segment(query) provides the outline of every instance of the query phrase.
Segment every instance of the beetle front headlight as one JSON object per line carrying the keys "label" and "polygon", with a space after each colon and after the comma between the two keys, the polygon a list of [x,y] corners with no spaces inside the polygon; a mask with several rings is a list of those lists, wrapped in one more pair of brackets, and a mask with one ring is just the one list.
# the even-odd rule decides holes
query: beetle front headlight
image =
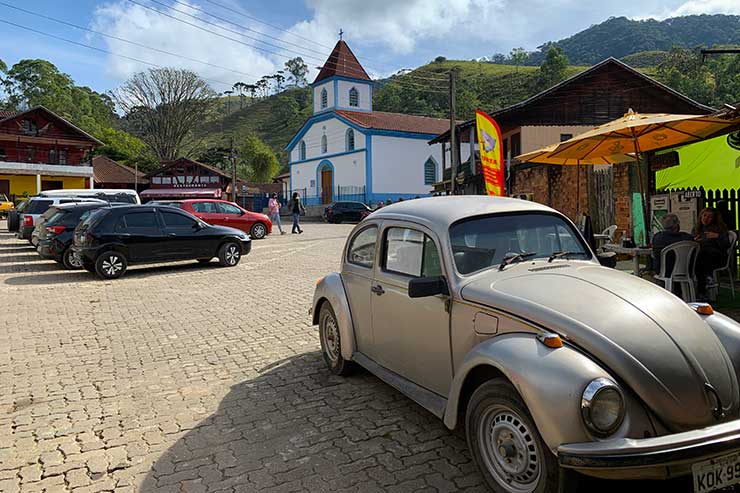
{"label": "beetle front headlight", "polygon": [[599,436],[608,436],[617,430],[623,421],[625,412],[625,406],[623,393],[617,384],[608,378],[597,378],[589,383],[583,393],[581,405],[582,415],[584,422],[590,431]]}

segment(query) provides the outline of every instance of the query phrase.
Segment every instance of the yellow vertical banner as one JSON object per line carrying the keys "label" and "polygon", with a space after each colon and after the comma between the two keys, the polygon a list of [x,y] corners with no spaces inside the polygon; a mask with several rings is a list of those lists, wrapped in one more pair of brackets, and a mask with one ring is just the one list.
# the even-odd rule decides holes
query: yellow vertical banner
{"label": "yellow vertical banner", "polygon": [[487,194],[495,196],[504,196],[504,161],[501,130],[494,119],[484,112],[476,110],[476,123],[482,170],[485,180]]}

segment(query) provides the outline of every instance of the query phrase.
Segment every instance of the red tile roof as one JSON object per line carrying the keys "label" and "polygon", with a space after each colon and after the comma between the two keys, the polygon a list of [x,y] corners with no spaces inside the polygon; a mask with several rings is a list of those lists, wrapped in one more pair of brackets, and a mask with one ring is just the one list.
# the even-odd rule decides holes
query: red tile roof
{"label": "red tile roof", "polygon": [[349,47],[344,41],[340,40],[336,45],[314,81],[316,83],[327,78],[334,76],[341,76],[350,78],[370,81],[371,80]]}
{"label": "red tile roof", "polygon": [[171,161],[164,161],[160,162],[161,167],[147,174],[146,176],[149,177],[156,175],[168,168],[180,164],[194,164],[198,166],[209,170],[223,177],[230,179],[232,177],[228,173],[216,167],[200,162],[187,158],[181,157]]}
{"label": "red tile roof", "polygon": [[0,119],[10,118],[11,117],[15,115],[16,113],[15,111],[1,110],[0,111]]}
{"label": "red tile roof", "polygon": [[[134,184],[135,170],[119,163],[105,156],[94,156],[92,162],[95,182],[102,184],[108,183],[113,184]],[[143,184],[148,183],[143,173],[139,172],[138,177],[138,183]]]}
{"label": "red tile roof", "polygon": [[336,110],[335,113],[363,128],[393,131],[413,133],[432,134],[437,135],[450,129],[450,123],[448,119],[435,118],[395,113],[381,112],[377,111],[371,112],[361,112],[342,110]]}

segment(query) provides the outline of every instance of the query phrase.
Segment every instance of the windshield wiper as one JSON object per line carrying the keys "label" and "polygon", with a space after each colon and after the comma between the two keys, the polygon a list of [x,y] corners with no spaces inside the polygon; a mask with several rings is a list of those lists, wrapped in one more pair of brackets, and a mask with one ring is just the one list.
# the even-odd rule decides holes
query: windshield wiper
{"label": "windshield wiper", "polygon": [[548,259],[548,263],[550,263],[554,260],[558,258],[563,258],[577,253],[578,252],[566,251],[560,251],[556,252],[553,252],[551,256]]}
{"label": "windshield wiper", "polygon": [[521,261],[532,256],[536,255],[536,252],[522,252],[518,253],[512,254],[507,254],[503,259],[499,266],[499,271],[503,270],[505,266],[512,264],[512,263]]}

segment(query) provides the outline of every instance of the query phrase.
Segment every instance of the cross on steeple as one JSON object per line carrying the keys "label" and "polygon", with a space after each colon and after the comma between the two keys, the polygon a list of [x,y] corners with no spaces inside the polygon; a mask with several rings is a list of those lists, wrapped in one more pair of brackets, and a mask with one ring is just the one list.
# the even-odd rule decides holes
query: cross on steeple
{"label": "cross on steeple", "polygon": [[340,27],[339,33],[340,41],[342,40],[343,36],[344,33],[342,29]]}

